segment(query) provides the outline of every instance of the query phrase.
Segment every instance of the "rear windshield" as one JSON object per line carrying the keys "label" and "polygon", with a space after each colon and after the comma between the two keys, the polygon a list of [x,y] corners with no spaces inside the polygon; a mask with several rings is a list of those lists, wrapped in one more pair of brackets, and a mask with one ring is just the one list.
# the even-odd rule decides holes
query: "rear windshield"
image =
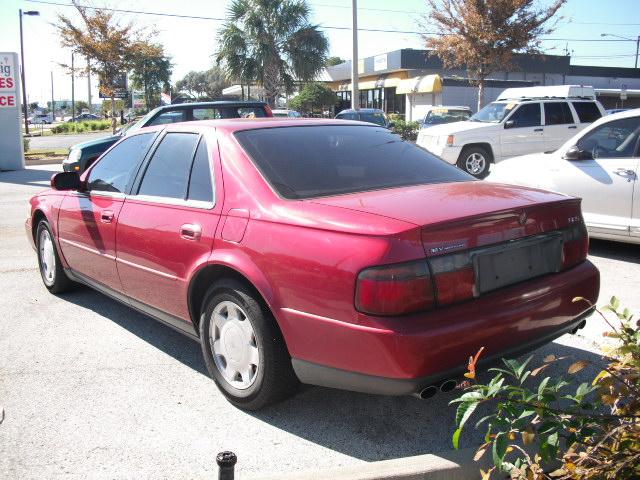
{"label": "rear windshield", "polygon": [[600,111],[594,102],[571,102],[578,115],[580,123],[589,123],[593,122],[601,117]]}
{"label": "rear windshield", "polygon": [[281,196],[288,199],[300,199],[413,185],[463,181],[468,181],[474,178],[412,143],[406,142],[385,128],[373,126],[326,126],[322,125],[248,130],[235,132],[236,138],[266,178]]}

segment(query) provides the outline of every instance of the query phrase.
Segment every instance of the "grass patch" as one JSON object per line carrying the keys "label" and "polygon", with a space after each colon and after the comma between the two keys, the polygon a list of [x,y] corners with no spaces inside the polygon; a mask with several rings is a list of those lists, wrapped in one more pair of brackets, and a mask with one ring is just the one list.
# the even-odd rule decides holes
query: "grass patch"
{"label": "grass patch", "polygon": [[25,153],[25,160],[38,160],[55,158],[59,158],[61,159],[66,158],[69,152],[69,148],[63,148],[55,149],[50,148],[46,149],[32,149]]}

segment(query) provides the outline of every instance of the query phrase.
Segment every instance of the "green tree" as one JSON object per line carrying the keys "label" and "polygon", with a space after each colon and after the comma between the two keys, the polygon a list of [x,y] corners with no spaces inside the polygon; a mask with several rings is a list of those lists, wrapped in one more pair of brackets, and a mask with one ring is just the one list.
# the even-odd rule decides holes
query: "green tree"
{"label": "green tree", "polygon": [[338,65],[344,63],[345,63],[346,60],[345,60],[340,57],[336,56],[332,56],[327,58],[325,65],[328,67]]}
{"label": "green tree", "polygon": [[265,95],[270,105],[275,105],[276,98],[284,92],[291,92],[295,81],[312,81],[324,66],[328,50],[328,40],[316,25],[309,23],[310,9],[305,0],[233,0],[229,8],[226,21],[219,33],[221,46],[216,57],[222,64],[228,76],[237,79],[255,79],[265,88]]}
{"label": "green tree", "polygon": [[319,109],[319,110],[323,111],[336,105],[338,101],[337,94],[331,90],[328,86],[318,82],[307,83],[300,91],[299,94],[289,101],[289,106],[294,109],[306,112],[312,112]]}
{"label": "green tree", "polygon": [[38,102],[31,102],[33,103],[29,103],[29,110],[32,111],[36,110],[39,106]]}
{"label": "green tree", "polygon": [[485,81],[493,71],[514,69],[513,54],[517,52],[526,53],[540,53],[540,37],[553,31],[554,24],[549,22],[567,0],[553,0],[546,6],[538,8],[536,0],[427,0],[429,12],[425,19],[424,29],[428,31],[436,30],[436,36],[425,37],[427,48],[433,49],[443,62],[445,68],[463,67],[467,69],[469,76],[478,86],[478,110],[483,106]]}
{"label": "green tree", "polygon": [[162,45],[148,42],[140,42],[137,46],[137,51],[134,60],[133,68],[131,77],[133,86],[144,91],[145,104],[147,111],[156,107],[159,103],[160,94],[163,88],[168,89],[173,66],[169,57],[165,55],[164,49]]}
{"label": "green tree", "polygon": [[149,41],[149,36],[144,31],[135,29],[131,23],[121,25],[112,12],[105,10],[91,10],[80,5],[77,0],[73,0],[73,4],[80,15],[80,21],[77,25],[70,17],[59,14],[55,25],[63,47],[69,47],[76,53],[88,58],[92,63],[91,71],[99,76],[101,80],[101,91],[111,99],[112,121],[112,129],[115,134],[117,126],[116,117],[116,105],[115,96],[118,78],[133,68],[141,44]]}
{"label": "green tree", "polygon": [[76,100],[75,102],[75,106],[76,112],[77,114],[81,113],[83,109],[89,109],[89,105],[88,102],[81,100]]}
{"label": "green tree", "polygon": [[187,94],[200,100],[207,99],[214,99],[222,96],[222,90],[230,85],[229,80],[220,67],[215,66],[206,71],[192,71],[186,74],[184,78],[176,82],[176,90]]}

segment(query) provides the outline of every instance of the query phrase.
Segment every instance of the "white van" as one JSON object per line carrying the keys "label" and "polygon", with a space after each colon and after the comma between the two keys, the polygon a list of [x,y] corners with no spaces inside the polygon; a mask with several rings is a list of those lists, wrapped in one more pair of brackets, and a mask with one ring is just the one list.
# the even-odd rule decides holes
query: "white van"
{"label": "white van", "polygon": [[517,88],[506,89],[495,102],[490,103],[466,121],[434,126],[421,129],[418,136],[417,144],[478,178],[483,178],[488,174],[490,164],[518,155],[555,150],[567,140],[589,124],[605,115],[603,107],[595,98],[594,88],[571,85]]}

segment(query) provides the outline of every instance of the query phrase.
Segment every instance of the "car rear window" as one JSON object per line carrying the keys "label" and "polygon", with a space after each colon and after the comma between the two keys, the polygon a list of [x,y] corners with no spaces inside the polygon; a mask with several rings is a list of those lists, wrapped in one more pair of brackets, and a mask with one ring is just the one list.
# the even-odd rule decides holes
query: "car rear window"
{"label": "car rear window", "polygon": [[580,123],[590,123],[602,117],[599,110],[594,102],[571,102],[578,115]]}
{"label": "car rear window", "polygon": [[406,142],[385,128],[373,126],[319,126],[268,128],[240,131],[235,133],[236,138],[268,181],[282,197],[289,199],[300,199],[413,185],[465,181],[473,180],[474,178],[412,143]]}

